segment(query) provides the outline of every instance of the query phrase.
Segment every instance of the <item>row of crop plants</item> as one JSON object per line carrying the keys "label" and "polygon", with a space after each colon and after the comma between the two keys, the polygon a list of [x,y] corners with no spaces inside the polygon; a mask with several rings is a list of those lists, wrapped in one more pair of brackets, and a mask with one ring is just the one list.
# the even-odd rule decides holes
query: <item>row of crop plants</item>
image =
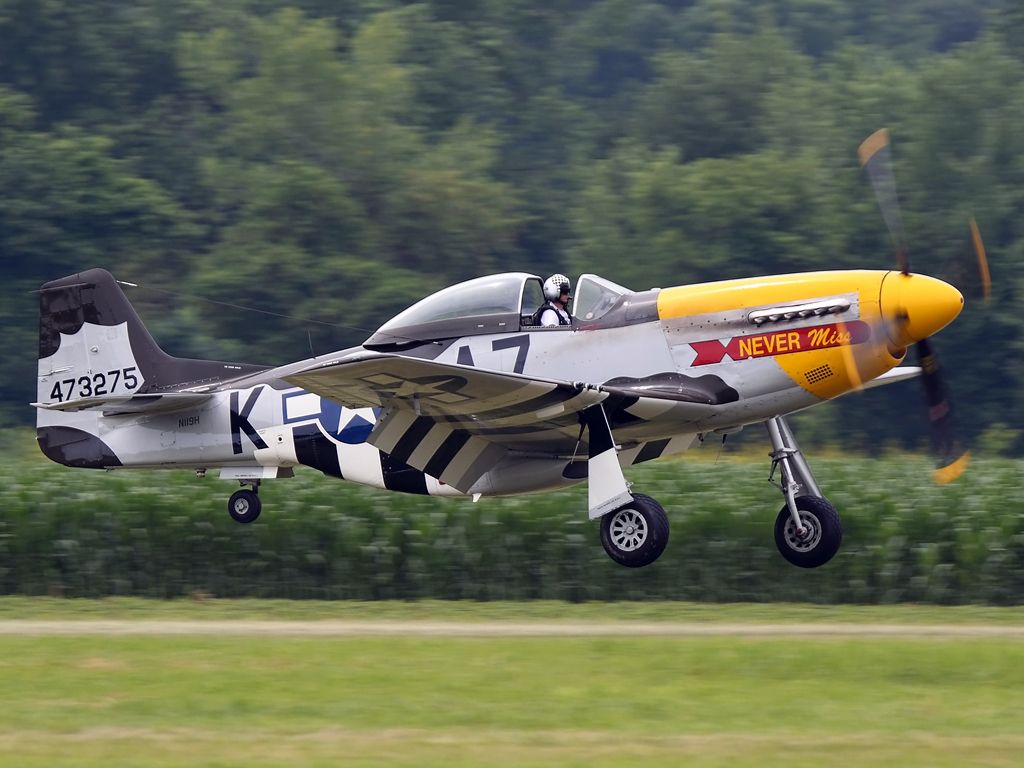
{"label": "row of crop plants", "polygon": [[232,522],[224,509],[231,486],[211,478],[200,481],[183,472],[105,473],[69,470],[28,457],[9,465],[0,488],[0,593],[95,597],[110,595],[169,597],[190,595],[347,599],[532,599],[603,600],[670,599],[708,601],[906,602],[1014,604],[1024,602],[1024,493],[1017,481],[1024,462],[977,462],[967,477],[944,489],[929,484],[926,460],[906,456],[883,460],[833,458],[814,462],[820,484],[843,516],[844,544],[836,558],[823,568],[807,572],[784,563],[775,548],[771,529],[782,498],[766,481],[767,463],[732,460],[712,461],[699,456],[652,464],[631,472],[636,488],[659,499],[669,512],[672,527],[669,545],[661,559],[645,569],[631,570],[612,564],[599,545],[597,524],[587,520],[584,487],[551,494],[479,501],[425,498],[370,490],[305,472],[294,478],[263,485],[263,517],[248,527]]}

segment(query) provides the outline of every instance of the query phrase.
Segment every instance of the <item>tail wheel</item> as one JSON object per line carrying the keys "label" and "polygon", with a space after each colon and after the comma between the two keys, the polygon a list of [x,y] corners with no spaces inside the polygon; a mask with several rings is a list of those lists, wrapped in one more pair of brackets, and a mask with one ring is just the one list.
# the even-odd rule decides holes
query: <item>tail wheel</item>
{"label": "tail wheel", "polygon": [[802,496],[795,499],[803,531],[799,530],[787,506],[783,506],[777,517],[775,525],[775,538],[778,549],[784,558],[792,564],[804,568],[816,568],[826,563],[838,552],[842,538],[841,522],[836,510],[825,498],[816,496]]}
{"label": "tail wheel", "polygon": [[623,566],[636,568],[645,566],[655,561],[665,549],[669,534],[669,525],[667,515],[659,503],[651,497],[641,494],[633,494],[633,501],[605,515],[601,521],[601,542],[607,554],[616,562]]}
{"label": "tail wheel", "polygon": [[259,517],[261,510],[261,502],[257,493],[248,489],[240,489],[232,494],[228,502],[228,511],[231,517],[237,522],[245,524],[253,522]]}

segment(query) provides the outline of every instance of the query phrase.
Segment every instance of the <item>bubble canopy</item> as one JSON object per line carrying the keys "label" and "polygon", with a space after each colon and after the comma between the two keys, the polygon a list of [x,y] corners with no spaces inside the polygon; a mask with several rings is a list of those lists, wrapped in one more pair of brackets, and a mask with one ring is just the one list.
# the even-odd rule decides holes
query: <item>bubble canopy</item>
{"label": "bubble canopy", "polygon": [[[387,349],[464,336],[515,332],[527,327],[531,330],[568,330],[566,326],[544,329],[537,328],[533,323],[534,314],[544,302],[541,278],[533,274],[521,272],[510,272],[471,279],[443,289],[421,300],[382,325],[363,345],[368,348]],[[584,274],[579,279],[572,312],[583,323],[594,323],[607,315],[632,293],[629,289],[593,274]]]}
{"label": "bubble canopy", "polygon": [[516,272],[491,275],[473,279],[443,289],[419,301],[384,324],[363,344],[368,347],[392,346],[461,336],[516,331],[520,328],[521,312],[531,314],[537,307],[524,305],[524,298],[533,294],[531,281],[540,287],[540,278],[533,274]]}

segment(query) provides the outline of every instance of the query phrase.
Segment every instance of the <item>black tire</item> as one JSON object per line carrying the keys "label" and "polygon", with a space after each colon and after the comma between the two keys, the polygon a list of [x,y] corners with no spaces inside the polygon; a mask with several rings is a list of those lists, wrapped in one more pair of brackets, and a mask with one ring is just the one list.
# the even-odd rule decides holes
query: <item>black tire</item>
{"label": "black tire", "polygon": [[601,543],[611,559],[623,566],[637,568],[645,566],[655,561],[665,549],[669,535],[669,523],[665,511],[657,501],[643,494],[633,494],[633,501],[603,516],[601,523]]}
{"label": "black tire", "polygon": [[248,489],[240,489],[232,494],[228,502],[228,511],[230,515],[236,522],[246,524],[251,523],[257,519],[261,512],[261,501],[256,492]]}
{"label": "black tire", "polygon": [[839,550],[842,539],[842,529],[839,515],[831,503],[822,497],[812,496],[801,496],[796,499],[797,509],[801,519],[810,532],[802,538],[798,535],[788,506],[783,506],[777,517],[775,524],[775,538],[778,549],[784,558],[793,565],[804,568],[816,568],[828,562]]}

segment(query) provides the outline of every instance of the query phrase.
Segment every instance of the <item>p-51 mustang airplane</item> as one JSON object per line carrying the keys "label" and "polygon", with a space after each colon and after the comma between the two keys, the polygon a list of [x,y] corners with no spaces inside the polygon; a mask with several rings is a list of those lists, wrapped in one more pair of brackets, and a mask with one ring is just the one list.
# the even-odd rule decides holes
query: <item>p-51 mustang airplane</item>
{"label": "p-51 mustang airplane", "polygon": [[[734,280],[635,292],[589,273],[577,281],[573,324],[541,328],[534,319],[543,300],[541,278],[520,272],[477,278],[431,295],[388,321],[360,346],[276,368],[170,357],[157,346],[110,273],[96,268],[44,284],[41,293],[37,436],[44,455],[67,466],[88,468],[153,467],[193,468],[201,475],[213,469],[243,485],[228,501],[229,514],[239,522],[252,522],[260,514],[259,484],[265,479],[291,476],[296,465],[307,465],[331,476],[391,490],[438,495],[492,496],[542,491],[587,481],[589,517],[601,520],[601,542],[612,560],[631,568],[650,564],[663,552],[669,533],[666,513],[654,499],[631,491],[622,468],[686,450],[699,436],[766,422],[785,502],[775,524],[776,545],[787,560],[801,567],[819,567],[835,554],[841,542],[840,519],[819,488],[783,416],[859,388],[903,380],[922,373],[920,368],[897,368],[909,345],[925,341],[959,315],[964,299],[956,289],[938,279],[911,273],[904,263],[902,271],[831,271]],[[924,364],[933,414],[943,425],[949,413],[937,369]],[[948,445],[944,463],[956,468],[964,459]]]}

